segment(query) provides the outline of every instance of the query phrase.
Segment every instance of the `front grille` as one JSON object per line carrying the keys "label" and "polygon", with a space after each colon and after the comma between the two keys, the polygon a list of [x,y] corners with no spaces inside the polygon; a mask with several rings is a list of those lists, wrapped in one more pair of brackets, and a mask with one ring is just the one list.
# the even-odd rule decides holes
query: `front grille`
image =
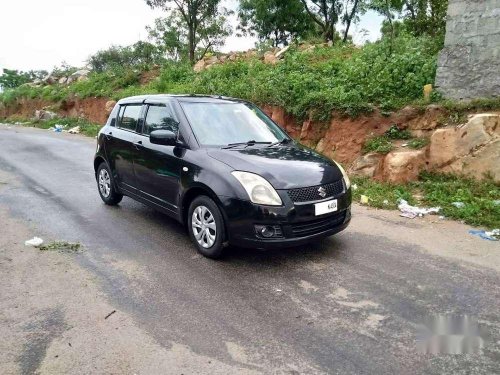
{"label": "front grille", "polygon": [[[342,179],[333,183],[322,185],[317,186],[294,189],[288,190],[288,194],[292,201],[296,203],[299,202],[305,202],[316,201],[336,196],[344,192],[344,185]],[[320,194],[319,188],[323,188],[326,194],[323,198]]]}
{"label": "front grille", "polygon": [[294,237],[302,237],[312,235],[326,231],[329,229],[339,225],[343,223],[345,218],[345,212],[343,212],[329,217],[312,221],[302,223],[292,224],[291,226],[292,232]]}

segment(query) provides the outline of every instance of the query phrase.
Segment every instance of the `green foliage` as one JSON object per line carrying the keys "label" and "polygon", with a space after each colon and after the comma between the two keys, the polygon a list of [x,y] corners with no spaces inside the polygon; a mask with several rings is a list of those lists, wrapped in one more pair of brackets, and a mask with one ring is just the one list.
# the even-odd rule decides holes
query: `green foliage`
{"label": "green foliage", "polygon": [[8,69],[4,68],[1,76],[0,74],[0,88],[9,89],[16,88],[26,83],[32,82],[35,78],[42,78],[48,73],[45,71],[32,71],[26,72]]}
{"label": "green foliage", "polygon": [[[477,226],[482,225],[491,228],[500,228],[500,206],[494,202],[500,200],[500,186],[489,179],[479,182],[473,179],[449,175],[422,173],[420,181],[414,184],[424,192],[424,202],[432,206],[442,206],[442,212],[445,216],[465,221],[466,223]],[[462,208],[458,208],[451,204],[454,202],[461,202],[466,205]]]}
{"label": "green foliage", "polygon": [[[491,229],[500,227],[500,206],[498,202],[500,198],[500,186],[489,179],[478,181],[473,179],[451,175],[425,173],[421,174],[419,181],[414,182],[403,185],[397,185],[376,181],[366,178],[353,178],[353,184],[357,184],[357,189],[353,191],[353,200],[359,202],[361,194],[369,197],[369,205],[380,208],[397,208],[399,199],[404,199],[413,205],[432,207],[437,206],[442,208],[441,214],[448,218],[462,220],[468,224],[476,226],[484,226]],[[464,208],[458,208],[453,205],[454,201],[464,203]],[[414,197],[421,196],[419,200]]]}
{"label": "green foliage", "polygon": [[383,154],[387,154],[388,153],[393,149],[393,145],[391,141],[385,136],[380,136],[378,137],[374,137],[367,140],[363,148],[364,153],[365,152],[375,152]]}
{"label": "green foliage", "polygon": [[408,147],[412,149],[420,149],[428,145],[429,143],[429,139],[425,138],[413,138],[415,139],[411,139],[408,143]]}
{"label": "green foliage", "polygon": [[352,179],[352,184],[357,186],[357,189],[353,190],[353,201],[359,202],[362,194],[369,198],[369,205],[373,207],[391,209],[397,208],[398,202],[401,198],[407,201],[411,204],[415,204],[415,200],[413,197],[411,187],[406,185],[399,185],[380,182],[366,178],[356,177]]}
{"label": "green foliage", "polygon": [[79,126],[81,134],[91,137],[95,137],[98,133],[102,126],[102,125],[93,123],[83,118],[68,117],[62,118],[57,118],[49,120],[40,120],[36,121],[16,116],[12,116],[2,120],[8,123],[20,123],[24,126],[29,126],[38,128],[43,129],[49,129],[54,127],[57,125],[63,125],[66,131],[74,127]]}
{"label": "green foliage", "polygon": [[333,47],[317,46],[312,50],[305,52],[293,47],[285,54],[284,59],[275,65],[265,64],[257,58],[217,64],[199,73],[194,73],[187,63],[164,62],[159,78],[147,86],[139,87],[140,74],[134,69],[125,67],[116,68],[100,73],[92,73],[87,81],[80,81],[68,86],[55,85],[35,88],[23,86],[0,94],[0,101],[10,103],[20,97],[39,98],[55,101],[74,95],[81,97],[94,96],[120,98],[132,93],[189,93],[223,95],[242,98],[258,103],[282,106],[289,113],[302,120],[311,114],[315,119],[328,120],[333,111],[352,116],[368,112],[376,106],[389,110],[400,108],[421,98],[423,85],[434,82],[436,66],[436,56],[431,46],[432,40],[427,37],[417,38],[402,34],[391,52],[387,40],[365,45],[361,48],[350,45],[337,45]]}
{"label": "green foliage", "polygon": [[[221,0],[145,0],[150,7],[164,9],[167,13],[167,17],[163,22],[157,20],[153,29],[148,29],[153,40],[161,41],[165,42],[174,43],[176,38],[179,44],[174,48],[182,47],[178,50],[182,52],[183,45],[187,51],[190,63],[194,64],[196,60],[202,58],[206,53],[214,48],[222,45],[226,37],[230,35],[232,31],[227,19],[233,12],[220,5]],[[168,48],[172,48],[171,44]]]}
{"label": "green foliage", "polygon": [[385,136],[389,139],[397,140],[398,139],[403,140],[407,140],[411,138],[412,136],[410,131],[405,129],[399,129],[398,125],[393,125],[385,132]]}
{"label": "green foliage", "polygon": [[257,36],[261,42],[271,42],[272,46],[287,45],[294,39],[303,38],[313,31],[313,24],[303,5],[300,0],[241,0],[239,10],[240,25],[237,27],[245,35]]}
{"label": "green foliage", "polygon": [[150,43],[140,41],[132,45],[124,47],[118,46],[112,46],[105,50],[99,51],[88,59],[88,64],[94,72],[101,72],[119,69],[130,68],[146,69],[154,64],[160,64],[162,61],[162,51],[160,50],[154,45]]}

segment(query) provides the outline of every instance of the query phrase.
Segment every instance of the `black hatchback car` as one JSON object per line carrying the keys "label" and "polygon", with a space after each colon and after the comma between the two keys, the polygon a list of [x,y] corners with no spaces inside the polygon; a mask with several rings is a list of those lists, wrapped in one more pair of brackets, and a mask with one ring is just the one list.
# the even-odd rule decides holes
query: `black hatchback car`
{"label": "black hatchback car", "polygon": [[349,179],[341,166],[291,139],[285,131],[254,105],[245,101],[221,97],[158,95],[129,97],[119,101],[111,113],[106,124],[99,133],[94,165],[98,188],[102,200],[109,205],[117,205],[125,195],[144,203],[169,215],[187,226],[190,237],[200,253],[215,259],[221,255],[226,243],[244,247],[263,248],[293,246],[335,234],[348,226],[351,218],[351,192]]}

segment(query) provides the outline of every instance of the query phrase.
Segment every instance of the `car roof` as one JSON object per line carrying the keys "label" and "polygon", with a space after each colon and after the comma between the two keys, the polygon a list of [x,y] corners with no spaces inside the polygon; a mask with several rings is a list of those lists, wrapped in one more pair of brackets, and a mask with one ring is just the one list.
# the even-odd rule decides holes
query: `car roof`
{"label": "car roof", "polygon": [[157,94],[153,95],[142,95],[129,97],[119,100],[117,104],[123,105],[126,104],[151,103],[160,103],[165,102],[169,99],[175,99],[179,101],[186,102],[203,102],[226,103],[237,103],[244,102],[244,100],[233,98],[221,96],[207,95],[201,95],[175,94],[177,95],[169,94]]}

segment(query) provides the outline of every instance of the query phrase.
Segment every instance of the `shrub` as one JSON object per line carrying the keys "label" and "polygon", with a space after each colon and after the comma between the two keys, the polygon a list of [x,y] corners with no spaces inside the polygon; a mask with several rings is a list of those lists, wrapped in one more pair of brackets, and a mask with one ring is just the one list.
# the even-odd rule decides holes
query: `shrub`
{"label": "shrub", "polygon": [[393,146],[392,142],[385,136],[378,136],[380,137],[375,137],[367,140],[363,148],[365,152],[376,152],[380,153],[385,154],[389,153],[392,150]]}

